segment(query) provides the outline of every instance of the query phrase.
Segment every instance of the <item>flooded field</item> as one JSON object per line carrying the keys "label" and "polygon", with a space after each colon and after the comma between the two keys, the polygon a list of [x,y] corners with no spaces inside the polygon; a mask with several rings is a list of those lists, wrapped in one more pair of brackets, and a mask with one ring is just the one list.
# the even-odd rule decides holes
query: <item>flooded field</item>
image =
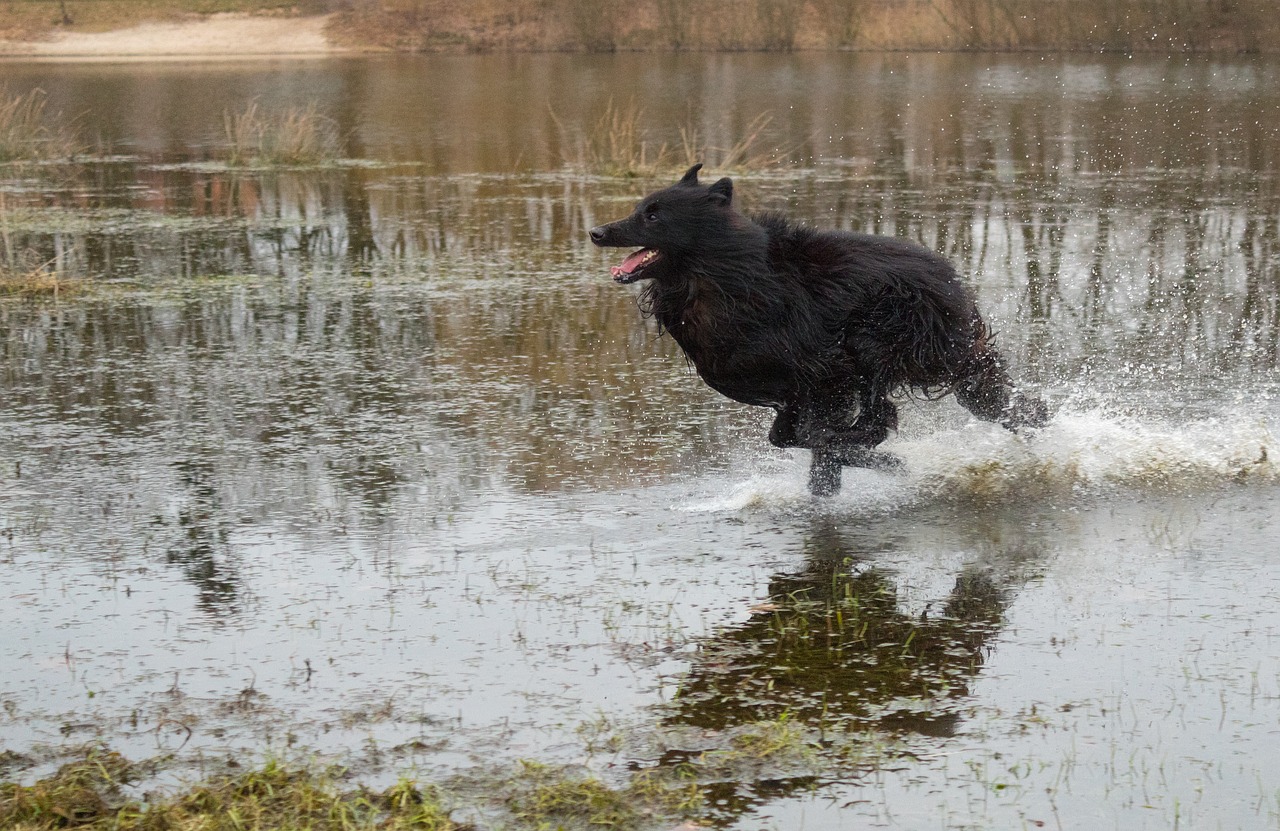
{"label": "flooded field", "polygon": [[[0,781],[34,782],[90,742],[160,763],[139,794],[270,758],[343,763],[358,780],[385,786],[404,774],[440,785],[456,820],[485,828],[591,826],[591,816],[534,815],[507,796],[536,770],[597,779],[618,790],[654,775],[697,786],[698,795],[642,824],[703,823],[728,829],[1280,828],[1280,467],[1280,63],[1272,59],[968,56],[558,56],[397,58],[224,66],[0,64],[11,93],[41,87],[89,149],[74,162],[0,165],[0,255],[9,263],[55,263],[62,288],[0,301]],[[807,453],[768,447],[769,412],[733,404],[707,390],[607,270],[618,253],[592,248],[585,233],[681,170],[633,180],[577,165],[603,113],[629,101],[655,148],[696,132],[712,154],[763,123],[755,149],[780,163],[729,172],[746,207],[778,209],[817,225],[905,235],[947,253],[971,283],[1013,369],[1057,410],[1047,429],[1021,438],[973,419],[952,401],[902,401],[902,431],[885,445],[907,462],[904,473],[846,470],[840,495],[816,501],[806,493]],[[313,105],[337,125],[343,159],[309,167],[227,167],[224,116],[256,99],[265,108]]]}

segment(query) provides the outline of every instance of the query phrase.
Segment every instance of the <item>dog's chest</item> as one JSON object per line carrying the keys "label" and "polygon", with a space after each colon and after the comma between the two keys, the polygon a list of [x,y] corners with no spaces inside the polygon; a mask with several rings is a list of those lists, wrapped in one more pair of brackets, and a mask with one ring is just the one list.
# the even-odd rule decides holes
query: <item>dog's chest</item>
{"label": "dog's chest", "polygon": [[723,348],[724,314],[716,309],[704,291],[699,291],[696,286],[690,286],[683,291],[670,293],[660,305],[657,316],[664,329],[669,332],[690,359],[699,364],[706,358]]}
{"label": "dog's chest", "polygon": [[659,315],[659,321],[697,368],[701,375],[709,380],[725,374],[728,365],[736,363],[743,350],[760,337],[761,321],[743,315],[743,306],[725,297],[723,293],[712,290],[707,292],[690,291],[666,309],[666,315]]}

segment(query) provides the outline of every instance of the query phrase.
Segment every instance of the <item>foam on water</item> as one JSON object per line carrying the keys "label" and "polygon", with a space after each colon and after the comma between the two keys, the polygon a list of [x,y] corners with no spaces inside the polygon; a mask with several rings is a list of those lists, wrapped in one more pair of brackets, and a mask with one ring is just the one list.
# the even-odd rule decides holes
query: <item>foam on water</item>
{"label": "foam on water", "polygon": [[[899,436],[882,447],[904,459],[906,469],[898,474],[846,468],[841,492],[826,503],[843,509],[877,513],[924,501],[1015,502],[1026,499],[1090,497],[1115,492],[1187,492],[1230,484],[1274,484],[1280,482],[1280,448],[1267,415],[1256,413],[1179,422],[1148,416],[1123,415],[1096,408],[1059,411],[1050,425],[1032,435],[1016,435],[990,424],[974,421],[914,436]],[[763,508],[803,507],[813,503],[806,486],[809,453],[794,450],[785,464],[760,459],[755,474],[683,509],[698,512],[734,512]]]}
{"label": "foam on water", "polygon": [[1276,482],[1276,441],[1265,417],[1245,415],[1175,423],[1144,417],[1116,415],[1099,409],[1060,412],[1050,425],[1030,437],[1015,436],[987,425],[972,423],[958,430],[943,432],[904,443],[900,450],[922,496],[1013,499],[1045,492],[1090,495],[1120,489],[1169,492],[1199,489],[1234,482]]}

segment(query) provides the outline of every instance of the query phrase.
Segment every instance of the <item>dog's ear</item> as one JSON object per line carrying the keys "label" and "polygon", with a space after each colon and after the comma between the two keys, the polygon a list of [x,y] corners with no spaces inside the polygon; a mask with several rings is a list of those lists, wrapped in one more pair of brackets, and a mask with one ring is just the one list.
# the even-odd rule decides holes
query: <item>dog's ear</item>
{"label": "dog's ear", "polygon": [[731,178],[725,177],[712,184],[708,189],[710,195],[718,202],[727,207],[732,201],[733,185]]}
{"label": "dog's ear", "polygon": [[697,163],[688,169],[678,184],[685,185],[698,185],[698,172],[703,167],[702,163]]}

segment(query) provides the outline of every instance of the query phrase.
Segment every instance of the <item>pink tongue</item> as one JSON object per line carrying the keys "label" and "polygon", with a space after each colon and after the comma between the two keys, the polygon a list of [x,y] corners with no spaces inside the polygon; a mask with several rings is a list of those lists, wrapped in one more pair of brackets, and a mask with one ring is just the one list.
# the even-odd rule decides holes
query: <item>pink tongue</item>
{"label": "pink tongue", "polygon": [[623,274],[629,274],[635,270],[649,253],[649,249],[642,249],[628,256],[621,265],[611,267],[611,276],[617,276]]}

